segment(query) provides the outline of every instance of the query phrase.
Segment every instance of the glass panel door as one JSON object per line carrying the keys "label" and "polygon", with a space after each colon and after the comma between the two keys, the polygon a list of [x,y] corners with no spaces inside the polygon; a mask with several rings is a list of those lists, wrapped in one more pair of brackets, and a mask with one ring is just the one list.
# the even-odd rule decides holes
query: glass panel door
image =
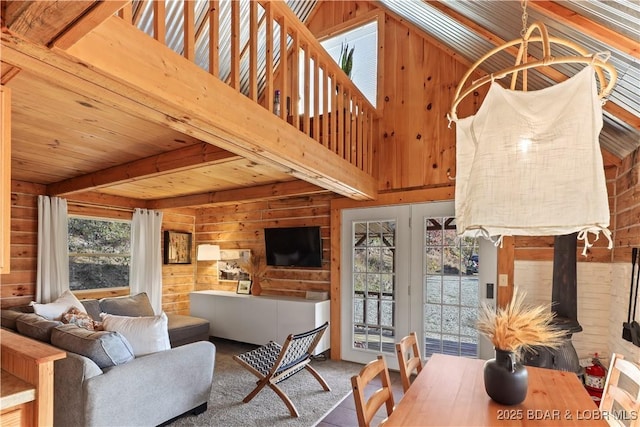
{"label": "glass panel door", "polygon": [[410,241],[408,206],[345,210],[342,215],[341,310],[342,318],[342,359],[363,363],[376,359],[377,354],[386,353],[389,367],[396,369],[395,344],[400,338],[408,333],[408,320],[409,306],[408,293],[409,281],[408,277],[409,253],[407,242]]}
{"label": "glass panel door", "polygon": [[475,325],[477,319],[479,306],[479,284],[478,277],[479,257],[477,240],[472,238],[461,238],[456,235],[455,217],[450,216],[428,217],[424,219],[424,282],[424,332],[426,348],[424,357],[429,357],[435,353],[439,353],[470,357],[478,357],[478,335]]}
{"label": "glass panel door", "polygon": [[364,348],[377,351],[393,352],[396,339],[395,321],[396,291],[395,283],[396,227],[396,220],[375,220],[353,222],[353,248],[354,260],[352,270],[354,316],[353,323],[353,346],[357,348]]}
{"label": "glass panel door", "polygon": [[341,301],[342,359],[366,364],[383,352],[391,369],[398,369],[393,345],[414,330],[423,344],[423,355],[426,359],[436,352],[471,357],[483,356],[486,345],[475,328],[480,302],[486,299],[486,283],[495,283],[496,250],[491,242],[457,237],[453,204],[448,201],[389,207],[344,210],[342,214],[341,249]]}

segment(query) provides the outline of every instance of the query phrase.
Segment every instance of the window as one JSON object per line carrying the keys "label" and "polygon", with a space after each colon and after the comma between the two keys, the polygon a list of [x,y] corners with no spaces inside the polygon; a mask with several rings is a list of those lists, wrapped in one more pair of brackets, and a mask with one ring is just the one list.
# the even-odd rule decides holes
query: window
{"label": "window", "polygon": [[68,221],[69,233],[69,277],[71,291],[124,287],[129,285],[129,270],[131,255],[131,221],[76,217],[70,216]]}
{"label": "window", "polygon": [[376,106],[377,91],[378,41],[378,22],[375,20],[365,24],[321,41],[323,47],[338,64],[343,43],[347,43],[350,49],[354,47],[352,72],[351,79],[374,107]]}

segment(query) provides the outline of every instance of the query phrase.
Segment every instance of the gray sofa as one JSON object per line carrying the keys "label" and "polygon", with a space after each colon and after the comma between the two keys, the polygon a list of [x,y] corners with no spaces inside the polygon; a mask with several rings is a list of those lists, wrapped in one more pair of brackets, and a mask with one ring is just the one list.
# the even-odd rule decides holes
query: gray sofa
{"label": "gray sofa", "polygon": [[[81,301],[88,314],[94,319],[99,320],[101,312],[124,316],[153,316],[154,312],[146,293],[141,293],[133,296],[113,297],[99,299],[85,299]],[[208,341],[209,337],[209,321],[198,317],[175,314],[168,314],[168,331],[171,348],[197,341]]]}
{"label": "gray sofa", "polygon": [[[59,426],[158,426],[186,414],[198,414],[206,410],[211,390],[215,360],[215,347],[211,342],[194,340],[195,335],[180,338],[192,341],[167,350],[135,357],[129,345],[118,332],[106,331],[90,331],[73,324],[62,324],[58,321],[45,319],[24,309],[2,309],[2,327],[6,328],[61,348],[67,352],[67,357],[54,363],[54,425]],[[110,309],[124,316],[136,316],[136,309],[145,311],[144,296],[81,301],[90,315],[95,316],[97,307],[104,312]],[[187,324],[199,321],[195,319],[187,319]]]}

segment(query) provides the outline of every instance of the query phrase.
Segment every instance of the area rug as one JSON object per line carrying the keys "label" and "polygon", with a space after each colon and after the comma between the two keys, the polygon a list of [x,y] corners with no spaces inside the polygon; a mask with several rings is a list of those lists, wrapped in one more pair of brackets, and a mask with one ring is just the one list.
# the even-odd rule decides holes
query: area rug
{"label": "area rug", "polygon": [[183,417],[170,424],[172,427],[195,426],[199,427],[210,426],[230,427],[239,426],[265,426],[309,427],[314,426],[320,421],[351,392],[350,377],[358,373],[363,366],[355,363],[327,360],[314,360],[310,363],[324,378],[331,388],[330,392],[325,392],[312,375],[305,370],[298,373],[279,384],[280,388],[290,397],[300,414],[299,418],[291,417],[284,403],[270,388],[266,387],[248,403],[243,403],[242,399],[254,388],[257,378],[232,359],[234,355],[257,347],[232,341],[214,339],[217,350],[212,390],[207,411],[201,415]]}

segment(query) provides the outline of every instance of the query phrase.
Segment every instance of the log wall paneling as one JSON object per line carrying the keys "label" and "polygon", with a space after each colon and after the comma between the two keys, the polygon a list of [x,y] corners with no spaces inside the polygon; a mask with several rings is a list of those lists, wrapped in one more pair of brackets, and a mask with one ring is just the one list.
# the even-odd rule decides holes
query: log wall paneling
{"label": "log wall paneling", "polygon": [[[264,228],[276,227],[320,226],[323,246],[323,266],[319,268],[268,267],[260,283],[261,295],[286,295],[304,298],[306,291],[323,291],[330,292],[330,271],[332,239],[331,239],[329,214],[331,195],[319,195],[281,200],[239,204],[199,209],[196,216],[196,230],[195,237],[196,245],[206,243],[219,245],[223,249],[248,249],[255,253],[261,254],[264,262]],[[210,289],[232,291],[236,291],[236,283],[218,280],[216,262],[198,262],[196,285],[198,290]]]}
{"label": "log wall paneling", "polygon": [[11,90],[3,85],[0,85],[0,274],[5,274],[10,272],[11,266],[11,256],[10,252],[11,238]]}
{"label": "log wall paneling", "polygon": [[[615,208],[612,208],[612,224],[614,224],[614,243],[613,262],[629,263],[631,256],[631,247],[640,247],[640,149],[637,149],[624,159],[619,167],[618,174],[614,182],[613,189],[615,196]],[[609,193],[611,197],[611,189]]]}
{"label": "log wall paneling", "polygon": [[[37,242],[38,218],[37,201],[38,195],[45,194],[45,186],[13,180],[12,184],[11,201],[11,263],[13,267],[11,273],[0,275],[0,307],[3,308],[27,304],[35,299],[37,263]],[[163,310],[168,313],[189,314],[189,293],[194,290],[195,254],[192,248],[192,264],[163,265]],[[190,208],[164,211],[162,229],[194,233],[195,213]],[[117,219],[131,219],[132,213],[126,210],[80,204],[69,200],[69,213],[73,214]],[[118,290],[81,292],[79,298],[99,298],[127,294],[128,288],[119,288]]]}
{"label": "log wall paneling", "polygon": [[38,228],[37,221],[37,196],[45,191],[45,186],[12,180],[11,201],[11,260],[12,268],[11,273],[0,275],[0,304],[1,308],[27,304],[35,299],[35,289],[37,265],[37,232]]}
{"label": "log wall paneling", "polygon": [[[189,314],[190,309],[189,304],[189,293],[197,289],[194,281],[197,266],[195,246],[195,209],[175,209],[163,211],[162,230],[176,231],[183,232],[192,233],[191,264],[163,264],[162,269],[162,284],[163,288],[162,297],[162,306],[164,311],[171,314]],[[165,243],[163,240],[162,245],[161,253],[163,253]]]}

